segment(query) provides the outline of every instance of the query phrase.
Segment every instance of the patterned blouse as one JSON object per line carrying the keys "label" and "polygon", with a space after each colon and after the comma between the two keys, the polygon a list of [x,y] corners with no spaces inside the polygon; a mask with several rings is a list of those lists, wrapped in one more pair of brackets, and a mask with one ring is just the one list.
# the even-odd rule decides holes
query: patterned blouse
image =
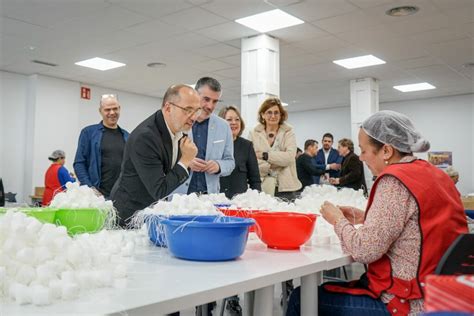
{"label": "patterned blouse", "polygon": [[[392,275],[403,280],[409,280],[416,277],[420,252],[421,234],[418,224],[418,217],[419,211],[415,199],[402,183],[394,177],[387,175],[379,181],[370,210],[364,224],[357,229],[345,218],[338,221],[335,226],[335,231],[341,241],[343,250],[351,255],[355,261],[366,264],[374,262],[386,254],[390,258],[392,266]],[[410,315],[417,315],[423,311],[423,299],[410,301]],[[387,303],[394,297],[390,293],[383,292],[381,298],[383,302]],[[411,162],[417,158],[413,156],[405,156],[400,162]]]}

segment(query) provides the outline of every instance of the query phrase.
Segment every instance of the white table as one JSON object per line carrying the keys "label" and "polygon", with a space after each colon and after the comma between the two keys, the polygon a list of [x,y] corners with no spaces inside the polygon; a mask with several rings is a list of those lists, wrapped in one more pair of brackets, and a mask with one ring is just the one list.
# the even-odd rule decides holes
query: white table
{"label": "white table", "polygon": [[317,281],[322,271],[352,262],[350,256],[342,253],[339,245],[323,246],[306,246],[297,251],[281,251],[269,249],[258,240],[249,240],[243,256],[235,261],[221,262],[198,262],[182,260],[170,256],[168,250],[152,246],[141,249],[130,259],[127,286],[123,288],[96,289],[73,301],[61,301],[49,306],[39,307],[30,305],[20,306],[13,303],[4,304],[0,308],[0,315],[22,315],[83,314],[91,315],[104,314],[118,314],[125,311],[130,315],[156,315],[165,314],[203,304],[237,294],[256,290],[255,300],[260,304],[255,304],[254,314],[260,316],[271,315],[273,302],[273,285],[294,278],[302,277],[302,315],[311,312],[314,316],[317,312]]}

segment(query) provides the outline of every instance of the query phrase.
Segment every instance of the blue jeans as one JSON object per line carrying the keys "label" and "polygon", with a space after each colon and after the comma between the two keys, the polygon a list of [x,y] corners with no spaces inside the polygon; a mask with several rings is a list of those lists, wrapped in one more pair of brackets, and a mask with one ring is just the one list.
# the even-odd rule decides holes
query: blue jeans
{"label": "blue jeans", "polygon": [[[365,295],[358,296],[349,294],[333,293],[324,290],[323,286],[318,286],[318,312],[320,316],[330,315],[333,316],[341,316],[345,315],[356,316],[369,316],[390,315],[385,305],[381,300],[375,299]],[[300,303],[300,286],[291,293],[286,316],[299,316],[301,312]]]}

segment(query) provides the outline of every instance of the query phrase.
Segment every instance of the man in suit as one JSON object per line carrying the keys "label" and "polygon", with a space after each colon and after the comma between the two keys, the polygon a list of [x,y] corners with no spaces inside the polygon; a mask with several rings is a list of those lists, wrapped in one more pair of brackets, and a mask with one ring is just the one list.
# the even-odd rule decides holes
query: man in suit
{"label": "man in suit", "polygon": [[[324,133],[322,140],[322,149],[318,151],[316,155],[313,159],[313,164],[316,166],[321,165],[325,165],[326,170],[329,174],[329,178],[335,178],[339,177],[339,171],[342,163],[343,157],[339,155],[338,151],[332,147],[333,143],[333,135],[330,133]],[[313,178],[315,184],[319,184],[321,176],[317,176]]]}
{"label": "man in suit", "polygon": [[191,162],[189,166],[192,172],[190,178],[173,193],[189,194],[194,192],[202,194],[220,192],[220,177],[231,175],[235,165],[233,153],[233,140],[231,131],[227,122],[213,113],[214,110],[221,96],[221,85],[216,79],[208,77],[203,77],[197,81],[195,88],[199,95],[202,112],[197,121],[192,128],[192,139],[195,143],[198,149],[198,154]]}
{"label": "man in suit", "polygon": [[319,177],[325,173],[325,165],[315,165],[311,160],[315,157],[318,150],[318,142],[311,139],[305,140],[304,149],[304,153],[299,156],[296,161],[296,165],[298,178],[302,184],[302,188],[301,191],[303,191],[305,187],[313,184],[313,177],[317,176]]}
{"label": "man in suit", "polygon": [[188,169],[197,152],[197,148],[191,139],[183,133],[190,130],[197,117],[201,114],[202,110],[197,92],[187,85],[172,85],[165,93],[162,103],[162,109],[156,112],[144,121],[132,132],[125,146],[123,161],[120,175],[112,190],[111,197],[119,213],[121,227],[126,226],[135,211],[143,209],[152,203],[167,196],[189,177]]}

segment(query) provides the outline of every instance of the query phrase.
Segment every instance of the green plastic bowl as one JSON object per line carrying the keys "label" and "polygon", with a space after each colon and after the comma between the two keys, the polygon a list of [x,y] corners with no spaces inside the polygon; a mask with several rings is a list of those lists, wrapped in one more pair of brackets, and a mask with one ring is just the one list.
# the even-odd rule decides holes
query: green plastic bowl
{"label": "green plastic bowl", "polygon": [[23,212],[27,215],[35,218],[39,220],[40,222],[45,223],[49,223],[54,224],[55,222],[55,215],[57,210],[56,209],[48,208],[20,208],[19,210]]}
{"label": "green plastic bowl", "polygon": [[107,216],[107,211],[95,208],[88,208],[86,209],[57,209],[56,214],[55,221],[57,225],[62,225],[66,227],[70,235],[78,234],[83,233],[93,233],[101,230],[104,226],[105,221]]}

